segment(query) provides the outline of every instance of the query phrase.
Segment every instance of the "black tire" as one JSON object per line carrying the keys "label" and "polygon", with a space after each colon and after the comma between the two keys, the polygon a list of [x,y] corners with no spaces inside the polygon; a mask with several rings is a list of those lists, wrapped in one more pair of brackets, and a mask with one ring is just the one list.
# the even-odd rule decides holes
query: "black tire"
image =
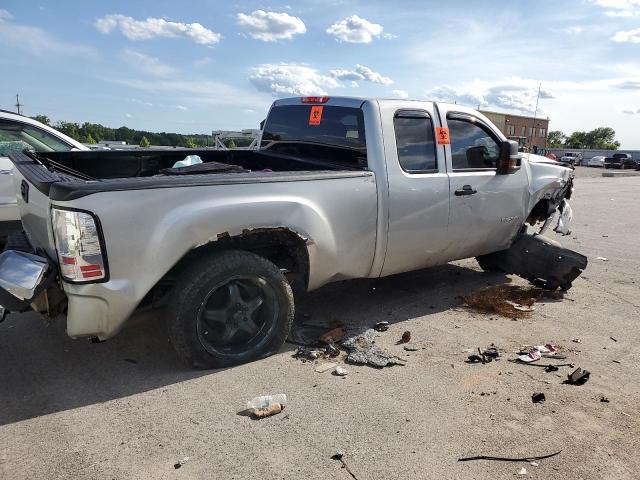
{"label": "black tire", "polygon": [[[278,267],[264,258],[250,252],[238,251],[223,251],[201,258],[194,264],[181,273],[173,290],[168,309],[167,325],[169,338],[180,359],[190,366],[203,369],[227,367],[263,358],[277,352],[289,335],[294,316],[294,300],[291,287]],[[213,308],[211,302],[221,304],[220,308]],[[236,332],[227,340],[231,331]]]}

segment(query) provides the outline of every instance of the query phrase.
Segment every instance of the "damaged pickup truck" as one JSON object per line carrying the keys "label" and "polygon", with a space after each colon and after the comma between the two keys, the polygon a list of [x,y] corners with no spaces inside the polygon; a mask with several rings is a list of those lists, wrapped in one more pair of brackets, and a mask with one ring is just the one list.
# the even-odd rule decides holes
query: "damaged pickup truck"
{"label": "damaged pickup truck", "polygon": [[[573,170],[547,159],[537,161],[520,156],[516,143],[508,140],[483,114],[458,105],[417,101],[314,97],[302,97],[274,101],[265,122],[258,151],[168,150],[13,153],[17,196],[24,232],[11,238],[0,260],[0,304],[8,311],[20,312],[31,308],[48,317],[66,315],[68,336],[106,339],[115,335],[135,312],[162,306],[170,339],[182,361],[199,368],[230,366],[276,353],[287,337],[294,317],[294,292],[312,291],[330,282],[363,277],[376,278],[476,256],[487,269],[502,268],[497,258],[526,237],[527,223],[538,226],[567,205],[573,188]],[[549,280],[544,273],[519,273],[550,288],[568,288],[587,262]],[[188,155],[198,155],[201,164],[174,166]]]}

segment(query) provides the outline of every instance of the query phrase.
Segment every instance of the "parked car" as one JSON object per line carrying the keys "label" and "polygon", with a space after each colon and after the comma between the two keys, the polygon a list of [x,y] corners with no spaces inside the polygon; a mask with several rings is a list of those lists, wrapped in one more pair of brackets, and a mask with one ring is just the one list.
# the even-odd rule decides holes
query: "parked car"
{"label": "parked car", "polygon": [[583,158],[583,157],[582,153],[578,152],[565,152],[559,161],[562,163],[568,164],[572,166],[580,165]]}
{"label": "parked car", "polygon": [[631,155],[627,153],[617,153],[610,157],[605,158],[604,163],[604,168],[609,169],[625,169],[629,168],[636,169],[636,162],[633,160]]}
{"label": "parked car", "polygon": [[192,150],[188,155],[198,155],[203,162],[173,169],[186,153],[180,150],[17,153],[10,156],[17,169],[15,181],[21,193],[18,199],[25,235],[0,257],[0,304],[12,312],[33,308],[50,317],[65,313],[68,336],[106,339],[115,335],[134,312],[146,308],[165,307],[170,341],[183,361],[197,367],[221,367],[257,359],[277,351],[288,336],[294,314],[294,292],[311,291],[331,282],[362,277],[375,278],[442,264],[456,259],[479,257],[506,249],[521,235],[525,224],[543,222],[572,195],[574,171],[545,157],[521,158],[517,143],[509,140],[481,113],[456,104],[356,98],[303,97],[275,100],[264,125],[258,151]]}
{"label": "parked car", "polygon": [[19,230],[21,226],[13,180],[13,165],[7,156],[11,152],[27,150],[37,152],[45,152],[77,150],[88,150],[84,145],[50,127],[30,118],[0,109],[0,243],[4,242],[4,239],[9,232]]}
{"label": "parked car", "polygon": [[588,160],[588,162],[587,166],[590,167],[604,167],[605,156],[594,156]]}

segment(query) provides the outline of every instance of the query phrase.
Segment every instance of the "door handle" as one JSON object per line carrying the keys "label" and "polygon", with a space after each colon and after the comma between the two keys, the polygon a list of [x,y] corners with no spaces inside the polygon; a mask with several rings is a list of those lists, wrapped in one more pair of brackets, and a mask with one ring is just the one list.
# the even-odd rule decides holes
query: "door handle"
{"label": "door handle", "polygon": [[477,190],[473,189],[470,185],[465,185],[460,189],[455,190],[455,195],[458,196],[467,196],[472,195],[477,193]]}

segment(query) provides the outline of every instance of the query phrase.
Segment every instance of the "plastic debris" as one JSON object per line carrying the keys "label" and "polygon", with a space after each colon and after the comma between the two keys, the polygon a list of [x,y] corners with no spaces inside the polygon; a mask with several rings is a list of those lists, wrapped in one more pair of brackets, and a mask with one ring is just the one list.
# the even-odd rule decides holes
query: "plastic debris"
{"label": "plastic debris", "polygon": [[395,365],[404,365],[406,361],[385,351],[374,344],[375,340],[376,331],[370,328],[364,330],[355,328],[347,332],[346,339],[342,341],[342,346],[348,350],[347,362],[353,364],[368,365],[379,368]]}
{"label": "plastic debris", "polygon": [[537,462],[531,462],[530,465],[536,467],[540,466],[539,465],[539,463]]}
{"label": "plastic debris", "polygon": [[518,475],[527,475],[527,471],[526,468],[522,467],[520,471],[519,470]]}
{"label": "plastic debris", "polygon": [[176,463],[174,465],[174,469],[178,469],[180,468],[189,461],[189,457],[184,457],[184,458],[180,460]]}
{"label": "plastic debris", "polygon": [[572,385],[582,385],[587,382],[590,376],[590,372],[579,367],[572,373],[568,375],[568,379],[564,382]]}
{"label": "plastic debris", "polygon": [[334,371],[334,375],[339,376],[345,376],[349,374],[349,372],[346,368],[341,366],[337,366]]}
{"label": "plastic debris", "polygon": [[604,257],[599,257],[601,256],[597,257],[597,260],[606,261],[604,262],[608,261],[608,258]]}
{"label": "plastic debris", "polygon": [[546,399],[544,393],[534,393],[532,396],[532,402],[535,403],[544,403]]}
{"label": "plastic debris", "polygon": [[247,410],[253,418],[258,419],[265,418],[280,413],[285,408],[287,401],[286,394],[277,394],[273,395],[258,396],[247,402]]}
{"label": "plastic debris", "polygon": [[385,321],[382,321],[375,324],[374,329],[379,332],[384,332],[388,330],[389,328],[389,322]]}
{"label": "plastic debris", "polygon": [[175,162],[172,168],[178,168],[190,166],[203,163],[201,158],[197,155],[188,155],[182,160]]}
{"label": "plastic debris", "polygon": [[563,199],[559,205],[558,209],[561,213],[559,216],[557,225],[554,230],[557,233],[564,235],[568,235],[571,233],[570,228],[571,223],[573,219],[573,214],[572,209],[569,203],[566,199]]}
{"label": "plastic debris", "polygon": [[323,373],[333,369],[337,367],[338,363],[325,363],[319,365],[315,367],[315,372],[319,373]]}

